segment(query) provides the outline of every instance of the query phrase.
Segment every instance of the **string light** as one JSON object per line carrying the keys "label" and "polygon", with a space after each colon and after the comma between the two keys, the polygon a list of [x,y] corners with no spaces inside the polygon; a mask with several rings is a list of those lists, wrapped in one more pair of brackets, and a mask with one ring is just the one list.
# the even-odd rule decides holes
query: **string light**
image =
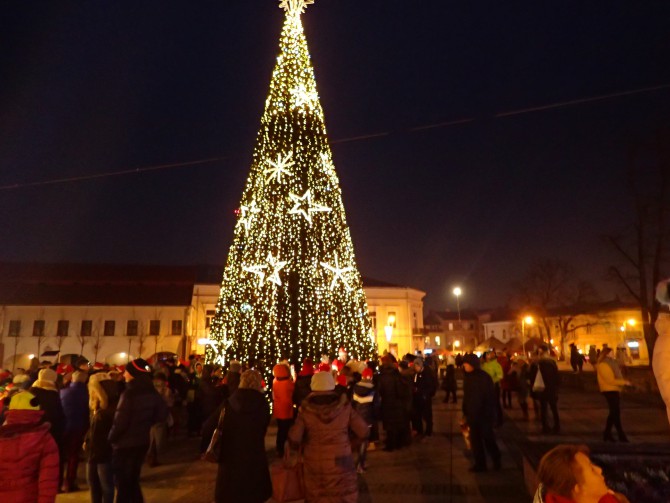
{"label": "string light", "polygon": [[[226,342],[225,360],[235,359],[259,366],[257,360],[263,360],[266,382],[271,382],[272,365],[281,357],[297,363],[307,356],[315,358],[324,353],[334,355],[340,346],[346,347],[350,356],[362,360],[372,357],[375,352],[365,295],[342,202],[342,195],[328,143],[326,128],[300,15],[312,0],[285,0],[279,5],[287,11],[280,41],[280,52],[274,69],[257,139],[250,171],[242,197],[232,245],[228,255],[215,316],[211,324],[210,339]],[[206,347],[206,359],[212,362],[219,356],[210,345]]]}

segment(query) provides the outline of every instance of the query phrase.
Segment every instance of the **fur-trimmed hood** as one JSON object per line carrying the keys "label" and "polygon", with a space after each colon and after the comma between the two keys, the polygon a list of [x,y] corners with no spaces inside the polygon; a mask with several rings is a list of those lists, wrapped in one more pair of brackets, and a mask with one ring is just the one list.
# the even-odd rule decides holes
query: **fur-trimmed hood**
{"label": "fur-trimmed hood", "polygon": [[348,398],[346,394],[340,394],[330,391],[328,392],[313,392],[302,402],[301,411],[315,415],[324,423],[330,423],[337,417],[340,411],[348,402]]}

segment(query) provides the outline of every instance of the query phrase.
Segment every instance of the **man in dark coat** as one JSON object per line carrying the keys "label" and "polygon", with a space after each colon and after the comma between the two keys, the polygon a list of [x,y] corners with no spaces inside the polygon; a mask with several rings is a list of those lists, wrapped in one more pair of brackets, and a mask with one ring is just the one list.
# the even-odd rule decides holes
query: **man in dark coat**
{"label": "man in dark coat", "polygon": [[126,367],[124,374],[127,384],[126,388],[118,404],[109,438],[113,448],[112,464],[118,491],[117,501],[131,503],[143,503],[143,498],[139,482],[142,463],[149,447],[150,440],[149,433],[152,425],[166,421],[168,413],[167,405],[154,386],[152,378],[151,368],[145,360],[137,359],[130,362]]}
{"label": "man in dark coat", "polygon": [[265,435],[270,419],[269,405],[264,396],[261,375],[257,370],[248,370],[240,376],[239,387],[226,403],[222,424],[221,450],[216,482],[215,497],[216,503],[236,503],[240,502],[253,503],[264,503],[272,494],[272,486],[265,447]]}
{"label": "man in dark coat", "polygon": [[475,463],[469,471],[481,472],[487,470],[485,451],[487,451],[492,459],[494,468],[499,470],[501,463],[501,454],[496,442],[493,427],[496,417],[496,397],[493,382],[490,376],[480,368],[480,360],[475,354],[465,354],[463,364],[464,369],[463,400],[463,409],[464,419],[469,427],[471,444]]}
{"label": "man in dark coat", "polygon": [[419,435],[424,435],[424,421],[425,423],[425,436],[432,436],[433,424],[432,399],[437,389],[437,383],[436,378],[431,369],[424,366],[424,362],[422,358],[418,357],[413,362],[415,372],[413,382],[413,407],[412,426],[414,431]]}
{"label": "man in dark coat", "polygon": [[[540,400],[540,412],[542,423],[542,430],[545,434],[553,432],[555,434],[560,433],[560,423],[557,405],[560,380],[560,376],[556,361],[549,354],[547,345],[542,345],[538,350],[538,359],[532,366],[530,372],[530,379],[533,397]],[[552,430],[549,428],[547,407],[551,407],[554,422]],[[541,374],[544,388],[539,390],[536,381],[538,370]]]}
{"label": "man in dark coat", "polygon": [[407,416],[407,396],[411,396],[411,391],[409,391],[399,372],[393,364],[390,358],[383,357],[378,382],[378,391],[381,401],[381,416],[384,429],[386,433],[386,440],[384,450],[391,451],[402,446],[403,440],[408,423]]}

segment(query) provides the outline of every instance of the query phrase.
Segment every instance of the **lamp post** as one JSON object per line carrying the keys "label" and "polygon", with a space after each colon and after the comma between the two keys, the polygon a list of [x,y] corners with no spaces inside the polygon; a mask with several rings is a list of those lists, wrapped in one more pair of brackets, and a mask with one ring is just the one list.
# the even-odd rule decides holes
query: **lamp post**
{"label": "lamp post", "polygon": [[528,355],[525,349],[525,328],[526,324],[530,324],[529,325],[533,323],[533,318],[530,316],[525,316],[522,320],[522,351],[526,357]]}
{"label": "lamp post", "polygon": [[462,291],[460,287],[456,287],[453,289],[453,293],[456,297],[457,301],[457,307],[459,324],[459,326],[461,322],[460,303],[460,297],[462,293]]}

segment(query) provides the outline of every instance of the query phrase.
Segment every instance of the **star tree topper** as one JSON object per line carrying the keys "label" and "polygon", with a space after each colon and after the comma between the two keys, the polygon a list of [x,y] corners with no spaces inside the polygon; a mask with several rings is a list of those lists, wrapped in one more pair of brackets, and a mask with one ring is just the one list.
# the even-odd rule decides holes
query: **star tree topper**
{"label": "star tree topper", "polygon": [[307,190],[302,197],[294,194],[288,194],[295,204],[295,205],[289,212],[289,214],[302,214],[310,225],[312,224],[312,213],[319,212],[329,212],[333,210],[329,207],[312,203],[310,190]]}
{"label": "star tree topper", "polygon": [[278,6],[286,11],[288,16],[293,17],[297,17],[301,15],[305,10],[308,5],[313,4],[315,0],[280,0],[280,5]]}
{"label": "star tree topper", "polygon": [[353,270],[353,266],[350,266],[342,268],[339,265],[339,260],[337,254],[335,254],[334,259],[335,265],[333,266],[325,262],[321,262],[321,266],[327,269],[333,273],[333,278],[330,285],[330,288],[332,291],[337,283],[338,279],[342,282],[345,287],[346,291],[351,291],[351,288],[345,279],[344,274]]}

